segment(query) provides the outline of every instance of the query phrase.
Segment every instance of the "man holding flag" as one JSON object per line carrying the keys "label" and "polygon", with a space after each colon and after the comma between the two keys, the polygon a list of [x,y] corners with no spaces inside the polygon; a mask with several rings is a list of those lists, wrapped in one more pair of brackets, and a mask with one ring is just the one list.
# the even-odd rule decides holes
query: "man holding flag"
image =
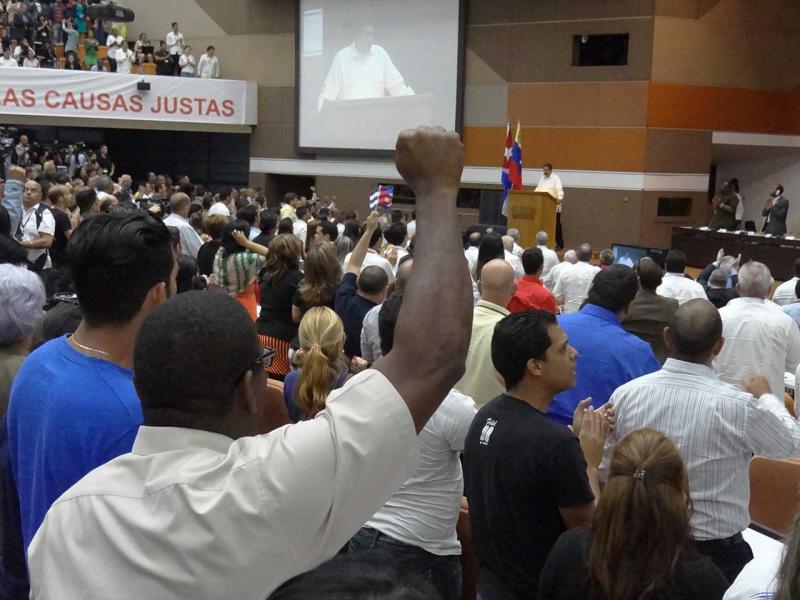
{"label": "man holding flag", "polygon": [[508,218],[508,194],[511,189],[518,190],[522,189],[522,169],[521,146],[521,126],[518,118],[515,137],[513,139],[510,124],[507,122],[507,133],[501,179],[504,191],[504,198],[501,213]]}

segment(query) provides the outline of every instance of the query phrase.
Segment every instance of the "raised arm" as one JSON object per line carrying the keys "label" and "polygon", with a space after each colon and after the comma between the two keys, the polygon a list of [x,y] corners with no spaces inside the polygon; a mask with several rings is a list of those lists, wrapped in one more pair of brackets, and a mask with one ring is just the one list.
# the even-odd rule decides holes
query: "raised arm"
{"label": "raised arm", "polygon": [[346,272],[355,274],[357,276],[360,274],[363,263],[369,248],[369,242],[372,236],[379,226],[379,212],[373,211],[367,219],[363,234],[361,236],[351,255]]}
{"label": "raised arm", "polygon": [[399,172],[416,193],[417,229],[415,236],[415,262],[412,276],[405,289],[405,296],[397,324],[393,349],[389,354],[376,362],[374,367],[388,378],[406,402],[419,432],[464,372],[470,337],[473,306],[470,281],[462,248],[456,208],[456,201],[463,165],[463,146],[457,134],[438,128],[421,127],[415,130],[402,132],[397,141],[395,162]]}
{"label": "raised arm", "polygon": [[268,253],[268,248],[260,244],[258,244],[248,239],[244,233],[238,230],[235,230],[231,233],[234,239],[239,245],[256,254],[266,257]]}
{"label": "raised arm", "polygon": [[8,179],[5,184],[5,189],[2,201],[3,206],[9,214],[11,231],[9,232],[12,237],[15,236],[21,219],[22,211],[22,196],[24,188],[25,176],[25,169],[15,165],[11,165],[8,170]]}

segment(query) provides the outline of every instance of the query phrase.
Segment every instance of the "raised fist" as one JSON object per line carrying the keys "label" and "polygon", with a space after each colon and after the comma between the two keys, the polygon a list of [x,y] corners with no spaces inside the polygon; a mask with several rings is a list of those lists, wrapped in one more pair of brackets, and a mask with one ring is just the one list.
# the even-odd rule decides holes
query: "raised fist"
{"label": "raised fist", "polygon": [[455,192],[459,189],[463,165],[463,145],[456,132],[449,132],[440,127],[420,127],[413,130],[405,130],[399,134],[396,145],[395,163],[399,173],[417,194],[418,198],[436,190]]}

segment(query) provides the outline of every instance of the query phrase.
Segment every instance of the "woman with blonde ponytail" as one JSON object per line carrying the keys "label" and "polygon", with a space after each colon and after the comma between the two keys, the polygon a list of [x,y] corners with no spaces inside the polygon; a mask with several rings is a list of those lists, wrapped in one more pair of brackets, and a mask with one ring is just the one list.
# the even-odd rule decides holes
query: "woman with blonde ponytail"
{"label": "woman with blonde ponytail", "polygon": [[314,307],[307,311],[300,324],[298,333],[300,348],[295,357],[301,369],[288,373],[284,381],[284,399],[293,422],[310,419],[325,408],[325,402],[328,395],[332,390],[341,387],[350,375],[366,368],[366,362],[355,358],[350,366],[343,352],[345,339],[343,323],[337,314],[329,307]]}
{"label": "woman with blonde ponytail", "polygon": [[649,429],[642,429],[630,433],[619,442],[612,456],[607,482],[594,512],[592,530],[576,528],[563,533],[551,551],[540,578],[540,600],[590,599],[595,600],[721,600],[729,584],[720,570],[694,547],[689,524],[691,509],[687,474],[680,454],[675,445],[662,433]]}

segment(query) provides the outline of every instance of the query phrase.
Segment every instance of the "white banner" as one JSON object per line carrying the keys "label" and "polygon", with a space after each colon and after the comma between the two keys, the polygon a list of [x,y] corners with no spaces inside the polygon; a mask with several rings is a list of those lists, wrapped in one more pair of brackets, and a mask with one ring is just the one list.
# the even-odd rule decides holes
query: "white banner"
{"label": "white banner", "polygon": [[[256,82],[141,75],[46,69],[0,67],[0,117],[4,114],[157,121],[204,123],[231,125],[255,125],[257,121]],[[148,82],[152,88],[147,91],[137,90],[138,82]]]}

